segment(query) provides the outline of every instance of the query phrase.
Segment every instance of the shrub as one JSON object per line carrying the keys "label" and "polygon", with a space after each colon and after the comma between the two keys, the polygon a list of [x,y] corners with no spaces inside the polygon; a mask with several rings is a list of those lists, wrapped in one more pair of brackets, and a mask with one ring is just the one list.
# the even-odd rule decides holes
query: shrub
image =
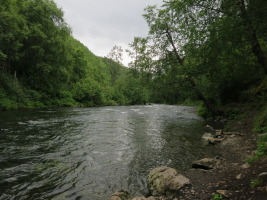
{"label": "shrub", "polygon": [[254,132],[261,133],[267,132],[267,107],[266,105],[262,112],[260,112],[260,113],[256,118],[254,121]]}
{"label": "shrub", "polygon": [[223,195],[219,194],[214,194],[211,200],[222,200],[223,199]]}
{"label": "shrub", "polygon": [[250,156],[247,160],[248,163],[252,163],[266,156],[267,154],[267,133],[264,134],[259,136],[257,144],[257,148],[255,152],[255,155],[251,157]]}

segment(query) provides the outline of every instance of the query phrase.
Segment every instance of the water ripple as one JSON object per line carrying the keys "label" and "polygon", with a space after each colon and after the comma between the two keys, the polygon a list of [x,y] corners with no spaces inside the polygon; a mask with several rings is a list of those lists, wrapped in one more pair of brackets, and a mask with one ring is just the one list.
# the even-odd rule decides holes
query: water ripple
{"label": "water ripple", "polygon": [[158,105],[148,105],[146,106],[130,106],[94,108],[79,108],[47,110],[33,110],[25,112],[17,111],[0,113],[0,200],[13,199],[52,199],[56,200],[71,199],[90,199],[99,200],[106,199],[113,191],[124,189],[135,195],[142,195],[146,193],[146,176],[149,170],[160,165],[165,165],[182,170],[186,170],[191,166],[191,162],[205,154],[213,155],[214,151],[210,151],[208,147],[201,143],[200,138],[204,130],[204,121],[195,114],[195,109],[191,107]]}

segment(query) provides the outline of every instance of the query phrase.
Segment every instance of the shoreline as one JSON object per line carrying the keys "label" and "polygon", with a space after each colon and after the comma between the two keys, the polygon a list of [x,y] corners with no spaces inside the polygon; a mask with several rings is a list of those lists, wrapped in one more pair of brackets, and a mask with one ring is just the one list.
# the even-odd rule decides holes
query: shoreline
{"label": "shoreline", "polygon": [[267,188],[262,191],[262,188],[252,188],[251,185],[252,181],[257,179],[260,174],[266,172],[267,168],[267,164],[266,159],[261,160],[252,164],[248,164],[246,161],[249,156],[253,155],[253,152],[256,148],[256,136],[250,132],[248,132],[244,129],[227,136],[217,147],[220,148],[219,164],[216,168],[209,170],[191,169],[183,174],[189,178],[192,184],[192,188],[190,190],[186,189],[179,196],[179,200],[188,200],[197,199],[206,200],[215,199],[216,194],[223,199],[242,200],[262,200],[266,199],[267,193]]}
{"label": "shoreline", "polygon": [[[219,154],[216,158],[218,161],[218,165],[212,169],[206,170],[192,168],[182,173],[185,177],[189,179],[191,184],[180,189],[175,198],[168,198],[164,196],[158,197],[149,197],[121,198],[118,196],[113,196],[108,200],[124,200],[128,199],[137,200],[210,200],[219,200],[223,199],[236,200],[266,200],[267,194],[267,157],[265,156],[264,158],[250,164],[247,161],[249,157],[253,156],[257,146],[257,135],[253,131],[253,116],[249,116],[240,120],[234,120],[229,122],[229,130],[224,134],[224,138],[219,144],[208,144],[211,145],[215,145],[219,150]],[[262,174],[264,174],[264,180],[263,184],[254,184]]]}

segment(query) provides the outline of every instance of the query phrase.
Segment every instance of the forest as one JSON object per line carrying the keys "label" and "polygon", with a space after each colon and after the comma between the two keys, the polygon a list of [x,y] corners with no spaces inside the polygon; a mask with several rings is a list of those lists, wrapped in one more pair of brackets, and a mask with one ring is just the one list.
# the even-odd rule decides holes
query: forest
{"label": "forest", "polygon": [[[149,32],[146,38],[135,37],[127,50],[115,46],[107,57],[97,57],[86,47],[72,36],[71,29],[64,20],[63,11],[57,6],[53,0],[0,0],[0,87],[0,110],[6,110],[22,108],[33,108],[79,106],[128,105],[134,104],[157,103],[194,105],[199,106],[199,113],[206,118],[220,114],[223,107],[232,103],[254,102],[254,106],[262,110],[260,128],[265,130],[267,118],[266,94],[267,88],[267,33],[267,2],[263,0],[237,0],[233,1],[225,0],[166,0],[162,7],[148,6],[144,11],[144,17],[149,27]],[[123,66],[120,61],[121,51],[126,51],[132,60],[128,67]]]}
{"label": "forest", "polygon": [[70,27],[64,22],[63,13],[52,0],[1,0],[0,3],[0,67],[0,110],[6,110],[22,108],[67,107],[65,106],[90,106],[113,105],[142,104],[145,100],[145,89],[141,87],[139,80],[134,78],[130,70],[108,58],[103,58],[95,56],[90,50],[72,36]]}

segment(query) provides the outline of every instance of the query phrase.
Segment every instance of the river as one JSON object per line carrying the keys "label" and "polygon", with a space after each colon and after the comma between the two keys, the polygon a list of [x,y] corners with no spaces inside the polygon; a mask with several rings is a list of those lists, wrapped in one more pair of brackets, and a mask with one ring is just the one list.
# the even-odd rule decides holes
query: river
{"label": "river", "polygon": [[114,192],[122,189],[129,191],[132,195],[139,196],[147,193],[146,184],[146,176],[151,169],[162,165],[172,167],[184,171],[190,169],[192,161],[208,156],[215,156],[216,152],[200,140],[205,128],[205,121],[196,115],[196,111],[194,107],[162,105],[156,105],[142,106],[124,106],[89,108],[75,108],[40,110],[28,110],[0,112],[0,200],[15,199],[24,199],[83,200],[105,200]]}

